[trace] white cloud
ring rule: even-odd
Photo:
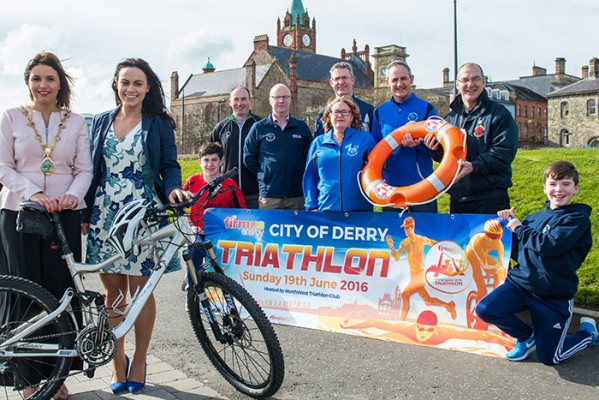
[[[171,65],[176,65],[179,70],[199,73],[202,67],[206,64],[208,57],[213,61],[220,58],[233,50],[233,42],[230,36],[223,33],[203,29],[193,31],[182,37],[173,38],[169,46],[167,54]]]
[[[68,39],[68,33],[64,28],[57,26],[43,26],[27,24],[26,23],[19,26],[16,30],[8,32],[5,37],[0,43],[0,72],[8,74],[22,74],[24,70],[26,62],[36,53],[43,50],[60,52],[59,50],[66,48],[66,43]]]

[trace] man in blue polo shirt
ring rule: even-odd
[[[375,109],[371,132],[376,143],[396,129],[410,122],[421,121],[438,114],[435,109],[430,103],[417,97],[412,91],[412,85],[414,81],[414,77],[408,64],[404,61],[398,60],[391,62],[386,69],[386,84],[393,95],[390,100],[380,105]],[[390,186],[409,186],[422,180],[432,174],[433,168],[432,151],[427,148],[421,139],[414,139],[407,133],[402,143],[388,158],[383,169],[383,177]],[[426,204],[410,206],[408,211],[415,212],[437,212],[437,203],[434,201]],[[393,208],[383,208],[388,211],[397,211]]]

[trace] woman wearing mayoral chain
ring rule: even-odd
[[[80,210],[85,208],[84,197],[91,181],[91,157],[87,125],[83,116],[70,112],[70,102],[72,79],[65,71],[57,56],[48,52],[40,52],[29,61],[24,72],[24,79],[30,93],[31,103],[6,110],[0,118],[0,182],[3,186],[0,196],[0,229],[2,233],[0,243],[8,261],[0,273],[27,278],[46,288],[57,298],[61,298],[65,290],[73,284],[71,276],[58,248],[53,244],[58,241],[53,237],[43,238],[33,234],[16,232],[16,220],[20,202],[28,200],[37,202],[51,212],[58,212],[65,229],[66,236],[77,260],[81,259]],[[27,398],[36,392],[35,383],[39,381],[44,372],[42,367],[30,372],[23,397]],[[61,399],[68,398],[68,390],[63,386],[54,398]]]

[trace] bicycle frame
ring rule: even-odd
[[[79,293],[86,293],[83,281],[83,275],[99,272],[114,262],[124,258],[120,255],[115,255],[98,264],[91,264],[76,262],[66,240],[62,226],[57,215],[53,216],[66,263],[73,278],[75,289],[69,288],[60,300],[58,308],[50,313],[44,311],[30,319],[23,326],[15,328],[14,336],[0,344],[0,354],[7,357],[54,357],[59,355],[63,357],[78,357],[77,349],[65,349],[57,350],[55,345],[27,341],[21,342],[19,341],[47,324],[66,310],[72,315],[71,301],[75,295],[75,290]],[[189,245],[193,243],[187,238],[195,235],[192,231],[188,216],[181,213],[176,220],[154,232],[147,235],[135,241],[134,245],[153,243],[166,239],[170,240],[160,256],[160,260],[157,266],[152,272],[146,284],[131,295],[131,300],[126,309],[121,313],[124,317],[119,325],[111,329],[117,340],[125,336],[132,327],[148,299],[153,292],[164,273],[170,261],[185,244]],[[22,348],[42,350],[38,353],[28,352],[24,354],[3,349],[14,344]],[[83,307],[85,325],[93,324],[93,318],[89,307]],[[214,250],[210,248],[207,253],[212,261],[216,259]],[[197,277],[194,269],[190,268],[193,281],[197,285]],[[75,318],[71,318],[75,325],[75,331],[80,331]]]

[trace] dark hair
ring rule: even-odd
[[[337,103],[342,102],[348,105],[352,113],[352,120],[351,127],[360,131],[363,127],[363,125],[360,112],[358,107],[350,96],[341,96],[333,99],[328,103],[321,119],[324,125],[325,131],[326,133],[333,128],[331,121],[332,106]]]
[[[239,89],[243,89],[247,92],[248,98],[249,99],[251,99],[251,94],[248,88],[244,86],[237,86],[231,90],[230,95],[236,90]]]
[[[400,60],[393,60],[388,64],[386,68],[385,77],[388,78],[389,76],[389,71],[394,67],[398,66],[402,66],[407,69],[409,77],[413,76],[411,69],[409,65],[406,61]]]
[[[579,183],[579,174],[575,167],[571,162],[563,160],[552,162],[545,170],[543,177],[544,183],[549,178],[556,180],[568,179],[572,179],[577,186]]]
[[[351,78],[352,77],[354,76],[352,65],[349,63],[344,61],[342,62],[338,62],[334,64],[333,65],[330,69],[329,73],[332,75],[333,71],[337,69],[345,69],[349,70]]]
[[[219,155],[217,156],[222,159],[223,155],[223,149],[220,143],[216,142],[207,142],[201,146],[199,151],[200,157],[200,159],[205,156],[215,154]]]
[[[24,72],[24,79],[26,84],[28,85],[32,69],[39,65],[46,65],[54,69],[57,73],[60,83],[60,88],[57,94],[56,103],[59,108],[70,109],[71,85],[73,84],[73,80],[71,76],[67,74],[57,56],[52,53],[43,51],[37,54],[28,62]],[[30,97],[33,101],[33,96],[30,92]]]
[[[115,95],[115,101],[117,106],[121,106],[121,101],[118,95],[118,76],[121,69],[129,67],[133,67],[138,68],[143,71],[146,76],[149,90],[145,96],[142,105],[142,113],[150,115],[160,115],[170,121],[175,129],[176,124],[169,110],[166,106],[165,95],[161,82],[155,72],[153,71],[148,62],[140,58],[127,58],[117,64],[111,85]]]

